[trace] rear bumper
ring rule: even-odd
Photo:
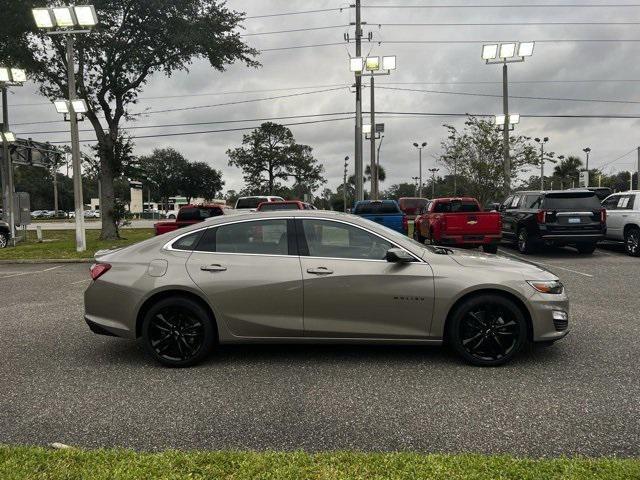
[[[570,244],[581,243],[596,243],[605,239],[605,233],[581,234],[574,233],[572,234],[544,233],[542,233],[539,237],[540,240],[545,241],[552,241],[558,243],[566,243]]]
[[[452,236],[442,236],[438,241],[443,244],[448,245],[482,245],[499,244],[502,237],[501,235],[454,235]]]

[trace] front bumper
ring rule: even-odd
[[[562,338],[568,334],[570,329],[570,314],[569,301],[566,294],[554,295],[537,293],[529,299],[530,312],[532,317],[533,337],[533,342],[543,342],[554,341]],[[558,311],[566,313],[568,319],[564,320],[554,319],[553,311]]]

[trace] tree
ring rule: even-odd
[[[259,65],[253,59],[257,52],[242,42],[237,28],[245,15],[229,9],[224,2],[215,0],[93,0],[99,19],[99,26],[93,34],[77,35],[75,46],[77,61],[76,83],[79,97],[88,100],[87,116],[95,132],[100,162],[100,173],[102,180],[102,239],[113,239],[118,237],[113,216],[114,200],[113,180],[121,174],[121,165],[116,151],[122,120],[131,114],[128,108],[134,104],[147,81],[155,73],[160,72],[169,75],[176,71],[186,70],[194,59],[204,58],[218,71],[237,61],[253,66]],[[50,99],[68,98],[64,36],[60,35],[51,36],[34,25],[31,13],[32,1],[0,0],[3,27],[0,33],[0,62],[25,68],[31,78],[39,84],[41,93]]]
[[[179,182],[179,192],[186,197],[188,204],[193,197],[201,197],[208,200],[214,199],[221,190],[224,184],[221,172],[214,169],[206,163],[202,162],[195,162],[187,164],[182,172],[182,177]]]
[[[402,197],[414,197],[416,194],[416,185],[412,183],[401,183],[392,185],[383,193],[383,197],[387,199],[392,199],[397,200]]]
[[[378,178],[379,182],[384,182],[386,179],[386,172],[384,168],[385,167],[379,166],[378,169]],[[371,176],[372,178],[371,170],[371,166],[367,165],[365,169],[365,182],[371,182]]]
[[[503,161],[503,147],[502,132],[491,122],[470,116],[465,123],[465,129],[460,132],[454,127],[450,125],[444,125],[449,133],[447,140],[442,143],[443,152],[439,160],[447,169],[451,173],[456,173],[458,178],[464,178],[466,182],[466,194],[477,198],[483,205],[492,200],[501,198],[504,192]],[[511,176],[514,181],[526,166],[538,165],[539,160],[535,147],[531,145],[528,137],[511,135],[510,140],[511,164]]]
[[[165,148],[163,149],[155,149],[151,155],[140,157],[140,167],[146,180],[152,184],[157,195],[166,209],[169,197],[177,195],[180,191],[180,183],[184,177],[184,173],[188,167],[188,161],[178,152],[172,148]]]
[[[285,126],[270,122],[265,122],[258,128],[243,136],[242,146],[226,152],[229,157],[229,165],[239,167],[243,172],[243,178],[247,185],[247,189],[254,194],[274,194],[283,187],[282,181],[294,180],[294,187],[305,193],[310,193],[317,189],[325,180],[322,176],[323,168],[312,155],[312,147],[296,143],[291,131]]]
[[[554,168],[553,175],[558,178],[560,189],[571,185],[572,181],[577,183],[579,176],[579,172],[583,164],[579,158],[575,156],[569,156],[561,160]]]

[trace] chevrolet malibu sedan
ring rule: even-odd
[[[534,265],[492,255],[422,245],[379,224],[351,215],[333,212],[301,210],[222,216],[118,250],[99,252],[91,269],[92,282],[85,294],[85,320],[94,333],[141,340],[151,356],[164,365],[177,367],[193,365],[203,360],[221,344],[276,343],[340,343],[448,345],[468,362],[482,366],[496,366],[509,361],[530,342],[551,343],[567,335],[569,307],[565,289],[556,276]]]

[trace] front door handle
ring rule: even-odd
[[[220,272],[225,271],[228,269],[227,268],[218,264],[214,264],[210,265],[201,265],[200,270],[204,271],[215,272]]]
[[[325,267],[319,267],[315,268],[311,268],[307,269],[307,272],[311,274],[320,275],[329,275],[335,273],[332,271]]]

